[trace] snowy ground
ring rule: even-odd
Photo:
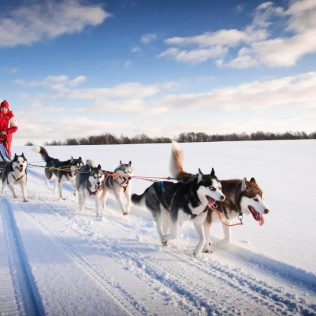
[[[197,237],[190,223],[184,225],[179,238],[167,247],[161,247],[153,221],[149,212],[133,207],[130,217],[123,216],[118,209],[114,199],[110,199],[102,221],[95,219],[94,206],[92,198],[83,213],[78,213],[76,200],[69,185],[65,186],[66,200],[61,202],[53,192],[53,185],[44,186],[43,168],[30,167],[28,177],[29,203],[23,203],[21,198],[14,201],[9,190],[0,199],[0,315],[160,315],[172,314],[177,315],[316,315],[316,243],[315,216],[316,141],[273,141],[267,142],[248,142],[184,144],[185,164],[187,171],[196,172],[198,167],[207,172],[214,167],[218,177],[224,179],[254,176],[262,188],[271,211],[265,218],[265,225],[259,226],[251,217],[245,218],[243,227],[233,227],[233,244],[225,248],[213,247],[214,252],[194,259],[192,253]],[[47,147],[50,156],[66,160],[72,155],[94,160],[102,165],[103,169],[113,170],[121,160],[127,162],[132,159],[136,175],[147,176],[167,176],[171,144],[158,145],[83,146],[65,147]],[[42,166],[40,156],[31,151],[31,147],[15,148],[16,153],[24,152],[30,162]],[[140,194],[151,182],[134,179],[133,191]],[[222,235],[221,228],[218,224],[212,232],[212,239],[215,243]]]

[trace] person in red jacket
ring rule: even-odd
[[[17,131],[18,127],[13,113],[9,108],[9,104],[8,101],[4,100],[1,102],[0,109],[0,148],[0,160],[6,160],[11,159],[11,152],[12,134]],[[4,148],[6,152],[1,151]]]

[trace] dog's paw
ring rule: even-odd
[[[194,251],[193,254],[194,257],[197,258],[201,257],[201,252],[197,251]]]
[[[162,245],[165,246],[167,246],[168,245],[168,241],[165,239],[162,240]]]
[[[205,245],[202,252],[205,253],[212,253],[213,252],[211,248],[211,242],[208,242],[207,245]]]
[[[23,202],[29,202],[28,199],[24,199]]]

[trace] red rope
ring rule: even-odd
[[[212,210],[215,211],[219,218],[223,225],[224,224],[226,226],[233,227],[231,226],[236,226],[243,225],[243,223],[242,222],[233,224],[229,224],[225,223],[222,219],[222,217],[219,211],[215,208],[211,207]]]
[[[127,175],[120,173],[110,172],[108,171],[104,171],[104,174],[108,175],[106,176],[111,176],[115,178],[119,177],[126,178],[131,178],[147,180],[155,179],[160,180],[176,180],[176,179],[169,177],[159,177],[141,176],[132,176],[125,174]]]

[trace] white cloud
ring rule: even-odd
[[[242,32],[235,29],[228,30],[221,30],[216,32],[204,33],[204,34],[192,37],[175,37],[164,40],[169,45],[174,45],[183,46],[196,45],[200,47],[224,46],[232,47],[239,43],[239,42],[245,38],[245,34]]]
[[[142,52],[142,48],[138,46],[134,46],[131,50],[132,53],[137,53],[135,54],[140,53]]]
[[[102,7],[95,5],[86,5],[82,4],[77,0],[64,0],[59,2],[47,1],[39,2],[26,7],[21,7],[11,12],[0,20],[0,47],[13,47],[19,45],[29,45],[39,41],[45,38],[54,38],[66,34],[70,34],[81,31],[88,26],[95,26],[101,24],[110,15]]]
[[[226,132],[255,131],[259,129],[266,131],[302,130],[313,131],[314,123],[305,124],[305,119],[297,115],[298,111],[306,113],[316,108],[316,72],[309,72],[286,77],[268,79],[263,81],[254,81],[220,89],[215,89],[199,93],[171,93],[173,88],[177,89],[177,84],[170,82],[159,84],[145,85],[135,82],[125,83],[111,87],[79,89],[77,86],[69,87],[67,91],[58,91],[57,96],[53,86],[53,95],[44,94],[35,96],[25,96],[25,100],[21,103],[28,104],[28,112],[16,109],[15,113],[21,128],[16,137],[25,139],[26,134],[30,140],[39,138],[38,131],[42,131],[40,136],[45,140],[62,139],[69,137],[81,137],[106,131],[117,135],[126,134],[130,135],[143,132],[152,136],[171,136],[184,131],[200,131],[210,133],[217,126],[219,130]],[[286,114],[286,119],[282,122],[284,115],[274,118],[271,113],[289,113],[293,111],[292,115]],[[242,121],[246,115],[249,121]],[[76,79],[67,79],[71,82]]]
[[[140,39],[141,43],[146,44],[148,44],[157,39],[157,35],[154,33],[149,33],[142,35],[141,40]]]
[[[210,60],[214,60],[218,66],[226,66],[238,68],[245,68],[263,65],[270,67],[290,67],[295,65],[304,55],[316,53],[316,4],[315,0],[297,0],[291,1],[287,9],[275,6],[274,2],[265,2],[258,6],[255,11],[252,22],[242,30],[230,29],[225,29],[207,33],[191,37],[174,37],[165,40],[166,45],[171,46],[161,53],[158,57],[170,57],[182,62],[198,63]],[[285,24],[285,29],[289,32],[281,37],[273,36],[270,30],[276,20]],[[237,49],[237,52],[231,48]]]
[[[58,76],[49,76],[38,81],[24,82],[26,81],[20,80],[16,80],[15,82],[20,85],[23,85],[33,87],[46,87],[55,90],[63,91],[72,88],[76,87],[87,80],[85,76],[77,76],[77,77],[73,79],[69,79],[68,76],[64,75],[60,75]]]
[[[177,61],[195,63],[200,63],[212,58],[215,58],[221,56],[225,50],[225,48],[218,46],[219,47],[208,48],[204,48],[188,50],[181,50],[176,48],[172,48],[168,49],[160,54],[159,57],[174,57]]]

